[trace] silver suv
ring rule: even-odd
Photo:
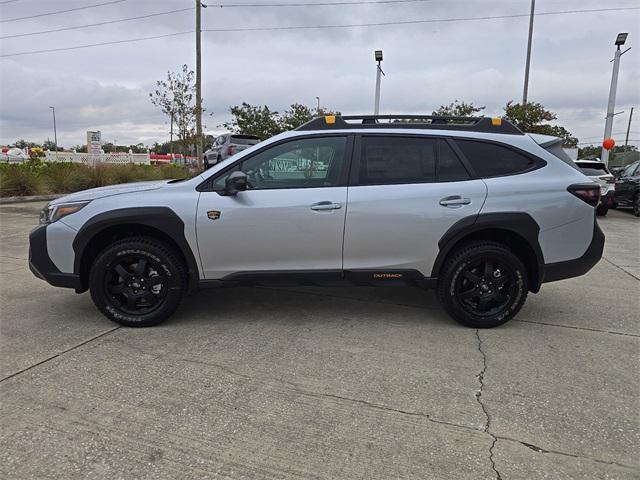
[[[89,290],[98,309],[115,322],[129,326],[155,326],[174,312],[185,294],[199,288],[235,285],[413,285],[436,289],[443,307],[455,320],[472,327],[493,327],[509,321],[522,307],[529,292],[538,293],[542,283],[582,275],[600,260],[605,240],[594,215],[601,187],[583,175],[563,153],[559,138],[524,134],[507,121],[497,118],[418,117],[414,116],[323,117],[247,149],[191,179],[121,185],[82,191],[51,202],[42,212],[39,226],[30,235],[30,265],[33,272],[53,285],[73,288],[79,293]]]
[[[253,135],[233,134],[223,134],[216,138],[212,146],[204,154],[204,160],[205,168],[209,168],[214,165],[260,142],[261,141],[259,137]]]

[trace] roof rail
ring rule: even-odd
[[[297,128],[298,131],[319,130],[360,129],[387,129],[391,128],[406,129],[430,129],[467,131],[504,134],[523,135],[523,132],[509,121],[498,117],[461,117],[426,115],[403,115],[349,115],[345,116],[335,115],[329,115],[315,118]]]

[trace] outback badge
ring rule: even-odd
[[[212,210],[211,211],[207,211],[207,215],[209,219],[214,220],[219,219],[221,215],[221,213],[220,211]]]

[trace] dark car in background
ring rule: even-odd
[[[615,192],[615,206],[620,207],[631,207],[635,216],[640,217],[640,161],[636,161],[623,169],[616,177]]]
[[[205,152],[204,159],[205,168],[208,168],[243,150],[244,150],[260,142],[262,140],[258,137],[253,135],[235,134],[228,133],[230,134],[224,134],[217,137],[210,149]]]

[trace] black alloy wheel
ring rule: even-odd
[[[120,240],[105,248],[95,259],[89,274],[89,289],[94,303],[103,314],[115,322],[125,326],[142,327],[157,325],[167,318],[177,309],[186,286],[186,271],[183,260],[170,246],[155,238],[149,237],[132,237]]]

